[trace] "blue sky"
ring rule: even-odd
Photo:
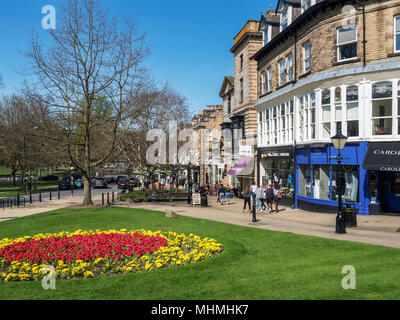
[[[147,44],[151,49],[151,56],[146,60],[146,64],[156,79],[163,83],[167,81],[176,91],[187,97],[191,112],[194,113],[209,104],[220,104],[221,100],[218,95],[221,84],[225,75],[233,75],[233,56],[229,50],[233,45],[233,38],[247,21],[251,19],[260,19],[261,13],[275,7],[277,1],[263,0],[256,0],[247,2],[236,0],[225,1],[219,0],[206,0],[201,2],[178,0],[167,1],[155,0],[151,1],[141,0],[103,0],[102,4],[110,10],[112,15],[120,16],[126,13],[133,15],[137,22],[141,31],[147,33]],[[41,21],[44,16],[41,12],[43,5],[53,5],[57,10],[60,0],[15,0],[11,1],[1,1],[0,14],[0,33],[1,37],[0,56],[0,73],[3,77],[4,87],[0,89],[0,94],[11,93],[17,89],[22,83],[24,78],[19,72],[27,65],[27,60],[18,52],[27,48],[28,41],[33,31],[38,32],[41,39],[46,39],[45,32],[41,27]]]

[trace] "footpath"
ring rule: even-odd
[[[141,203],[119,202],[115,206],[119,207],[138,208],[159,211],[171,210],[181,216],[203,219],[244,226],[303,235],[320,237],[396,248],[400,248],[400,232],[396,232],[400,227],[400,216],[357,216],[358,228],[347,228],[347,234],[339,235],[335,233],[336,214],[315,213],[282,206],[279,213],[257,213],[258,222],[253,224],[251,212],[242,213],[243,201],[234,197],[229,205],[221,205],[217,203],[215,197],[209,197],[209,208],[189,205],[185,202],[163,203]],[[82,202],[82,197],[75,196],[58,200],[48,201],[31,205],[29,207],[0,210],[0,222],[17,218],[64,208],[79,208]],[[95,205],[101,205],[101,195],[92,197]]]
[[[122,206],[160,211],[171,210],[181,216],[211,220],[226,223],[275,231],[288,232],[296,234],[342,240],[389,247],[400,248],[400,232],[396,232],[400,227],[400,216],[357,216],[358,228],[347,228],[347,234],[339,235],[335,233],[336,223],[336,214],[315,213],[287,207],[281,207],[279,212],[271,214],[267,213],[257,213],[258,223],[252,223],[252,213],[242,213],[243,205],[243,200],[234,198],[229,205],[221,205],[217,203],[215,197],[209,197],[209,208],[203,208],[199,206],[192,206],[185,203],[177,203],[169,204],[161,203],[119,204]]]

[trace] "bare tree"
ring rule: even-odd
[[[66,6],[57,18],[57,29],[48,31],[51,37],[51,44],[45,52],[36,37],[32,39],[27,55],[33,63],[33,72],[42,88],[40,96],[44,104],[48,106],[53,118],[58,120],[58,130],[56,136],[61,135],[64,141],[58,141],[66,147],[70,164],[82,172],[84,179],[84,198],[83,205],[93,205],[89,180],[94,176],[94,169],[107,161],[115,150],[117,137],[121,132],[120,123],[134,118],[138,107],[131,103],[131,98],[143,79],[142,62],[149,53],[144,44],[144,34],[138,34],[133,19],[123,18],[121,26],[116,19],[111,19],[98,0],[68,0]],[[111,106],[105,113],[99,114],[96,107],[101,99],[105,99]],[[55,133],[43,127],[43,133],[50,137]]]
[[[181,166],[178,161],[178,155],[174,161],[170,159],[169,148],[170,138],[178,138],[169,136],[169,126],[173,121],[176,125],[177,129],[181,128],[183,123],[188,123],[189,115],[186,99],[172,89],[167,85],[160,89],[152,82],[149,80],[146,86],[141,88],[133,98],[136,104],[140,106],[141,111],[134,120],[124,127],[126,135],[120,137],[118,147],[121,154],[126,161],[130,172],[135,172],[147,177],[155,189],[155,183],[153,176],[157,170],[179,170]],[[147,139],[147,134],[155,129],[160,130],[165,136],[156,138],[163,144],[165,155],[165,161],[156,162],[149,161],[146,153],[149,148],[154,142]]]
[[[25,173],[29,172],[30,176],[33,170],[47,166],[50,158],[46,154],[46,149],[42,142],[35,135],[35,129],[33,124],[28,116],[33,110],[28,108],[26,104],[23,96],[12,95],[14,96],[5,96],[0,103],[0,139],[2,143],[0,158],[3,165],[11,170],[12,184],[16,186],[15,179],[16,170],[21,170],[20,189],[25,190]]]

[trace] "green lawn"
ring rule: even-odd
[[[93,279],[57,281],[55,290],[43,290],[40,281],[28,282],[0,283],[0,299],[184,299],[324,299],[400,299],[400,251],[396,249],[276,232],[183,217],[170,219],[164,218],[164,213],[122,208],[101,209],[81,210],[65,209],[0,223],[0,236],[10,238],[44,232],[74,231],[78,229],[98,229],[143,228],[151,230],[173,231],[187,233],[194,233],[202,237],[213,237],[224,245],[224,252],[216,257],[193,265],[144,273],[105,276]],[[357,290],[344,290],[341,286],[343,276],[341,272],[345,265],[355,266],[357,274]]]

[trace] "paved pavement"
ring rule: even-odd
[[[238,225],[311,236],[342,240],[389,247],[400,248],[400,233],[395,231],[400,228],[400,217],[392,216],[358,216],[358,228],[347,228],[347,234],[338,236],[335,232],[336,215],[310,212],[290,208],[282,206],[279,213],[269,214],[257,214],[258,222],[254,224],[250,213],[242,213],[243,203],[241,199],[233,199],[229,205],[216,204],[216,197],[209,197],[209,208],[202,208],[198,206],[191,206],[184,202],[164,203],[120,203],[116,206],[135,208],[140,208],[159,211],[171,210],[182,216],[211,220]],[[68,207],[79,207],[83,199],[79,195],[62,199],[33,204],[26,208],[17,208],[0,210],[0,222],[21,217]],[[93,198],[95,205],[101,205],[101,194],[95,194]]]
[[[335,234],[336,214],[330,214],[316,213],[285,207],[281,207],[280,213],[268,214],[257,214],[257,217],[260,221],[256,223],[252,223],[252,215],[249,213],[242,213],[243,203],[241,199],[233,199],[229,205],[221,205],[216,203],[216,197],[210,197],[208,208],[194,207],[184,203],[165,204],[161,203],[154,203],[130,204],[125,206],[161,211],[169,209],[182,216],[205,219],[233,224],[277,231],[290,232],[290,233],[364,243],[389,247],[400,248],[400,233],[396,232],[400,227],[400,217],[394,216],[358,216],[358,228],[347,228],[347,234],[343,235]]]

